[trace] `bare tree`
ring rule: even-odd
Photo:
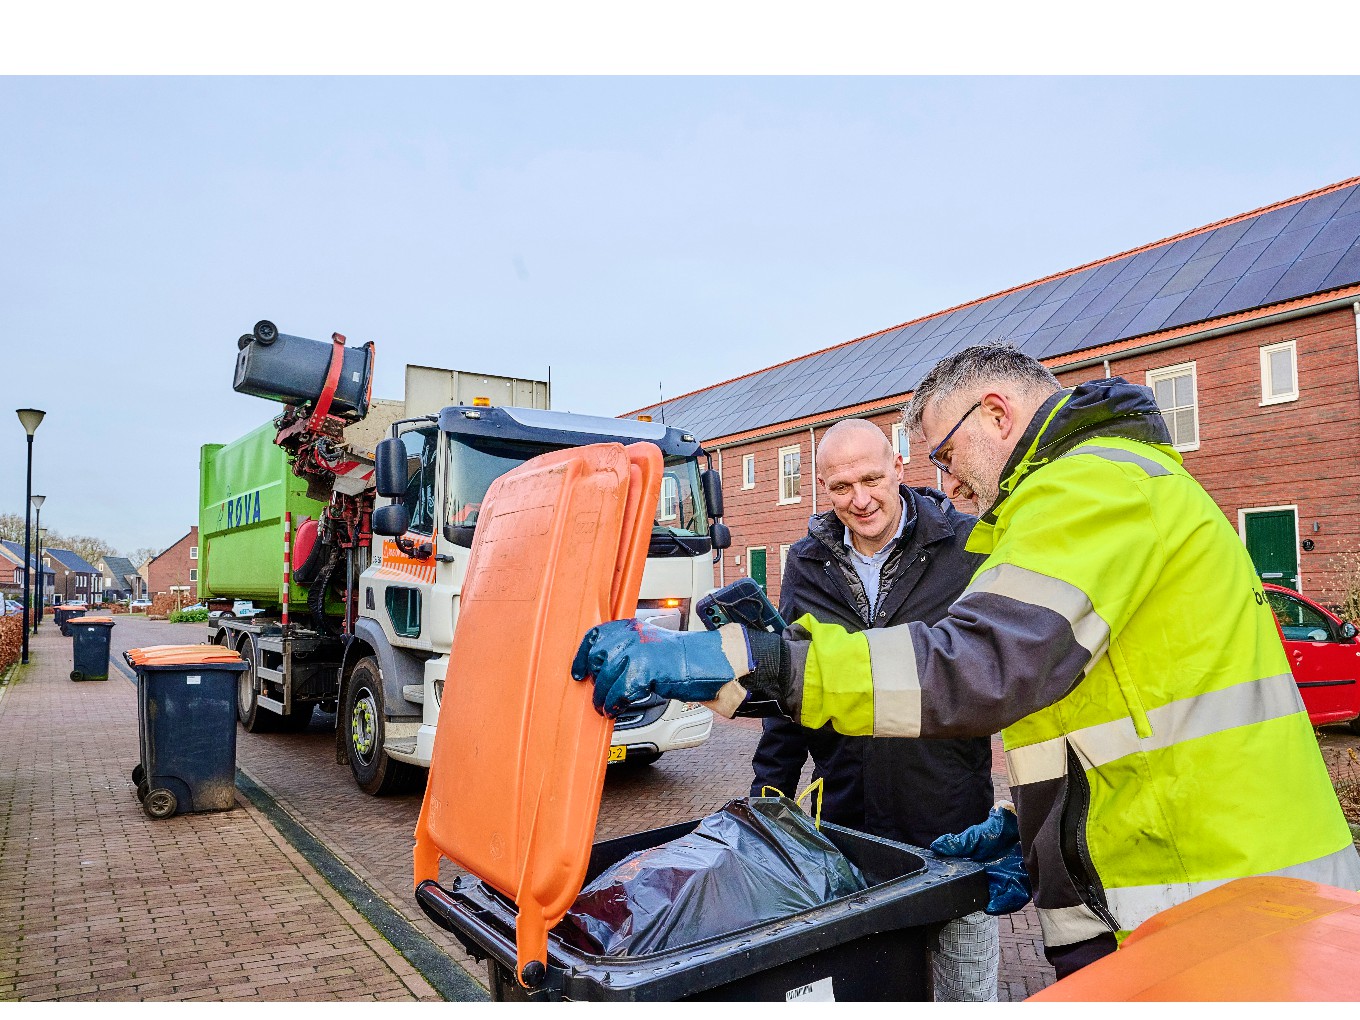
[[[153,547],[141,547],[132,551],[128,556],[128,558],[134,567],[140,567],[149,560],[160,554],[161,550]]]
[[[22,514],[10,513],[0,513],[0,539],[20,542],[24,541],[24,519]]]

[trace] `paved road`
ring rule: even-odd
[[[453,937],[428,921],[415,903],[411,888],[413,833],[421,802],[420,793],[374,799],[356,789],[347,766],[334,762],[334,716],[318,714],[307,731],[299,734],[238,734],[238,765],[289,813],[329,847],[337,857],[433,942],[484,982],[484,968],[469,959]],[[717,720],[712,737],[701,747],[668,754],[654,765],[632,771],[609,769],[595,838],[610,838],[705,816],[730,798],[746,795],[751,779],[750,760],[760,732],[757,720]],[[1002,920],[1001,998],[1019,1000],[1052,982],[1054,974],[1043,959],[1037,918],[1031,908]],[[115,660],[122,649],[146,644],[202,642],[207,637],[205,624],[169,624],[128,617],[114,631]],[[1005,793],[1005,777],[998,750],[994,767],[999,796]],[[453,873],[446,861],[441,880]]]

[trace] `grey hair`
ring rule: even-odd
[[[1051,371],[1037,360],[1023,353],[1010,342],[999,341],[969,347],[941,359],[917,386],[910,401],[903,410],[903,423],[909,432],[918,433],[922,431],[921,420],[927,404],[943,399],[960,390],[971,390],[991,383],[1004,381],[1016,384],[1024,394],[1051,393],[1060,389],[1061,385]]]

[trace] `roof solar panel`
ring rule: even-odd
[[[1249,273],[1241,278],[1220,302],[1213,313],[1217,315],[1255,307],[1263,303],[1265,296],[1284,274],[1286,267],[1278,266],[1273,268]]]
[[[1360,240],[1350,247],[1337,264],[1325,277],[1319,289],[1325,290],[1360,282]]]
[[[666,418],[681,421],[707,440],[904,393],[914,387],[938,359],[967,345],[1005,338],[1040,358],[1073,351],[1360,282],[1360,184],[1344,188],[1059,276],[877,334],[672,401],[664,405]]]
[[[1297,229],[1326,221],[1332,218],[1349,197],[1356,192],[1358,188],[1354,187],[1339,190],[1315,197],[1302,204],[1294,219],[1290,223],[1290,229]]]

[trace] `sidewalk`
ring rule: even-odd
[[[239,793],[236,810],[151,821],[141,810],[129,775],[138,758],[137,692],[115,669],[109,681],[77,683],[69,680],[71,645],[48,620],[30,642],[30,661],[0,696],[0,1000],[45,1001],[94,1000],[246,1001],[341,1000],[439,1001],[440,996],[363,917],[350,907]]]

